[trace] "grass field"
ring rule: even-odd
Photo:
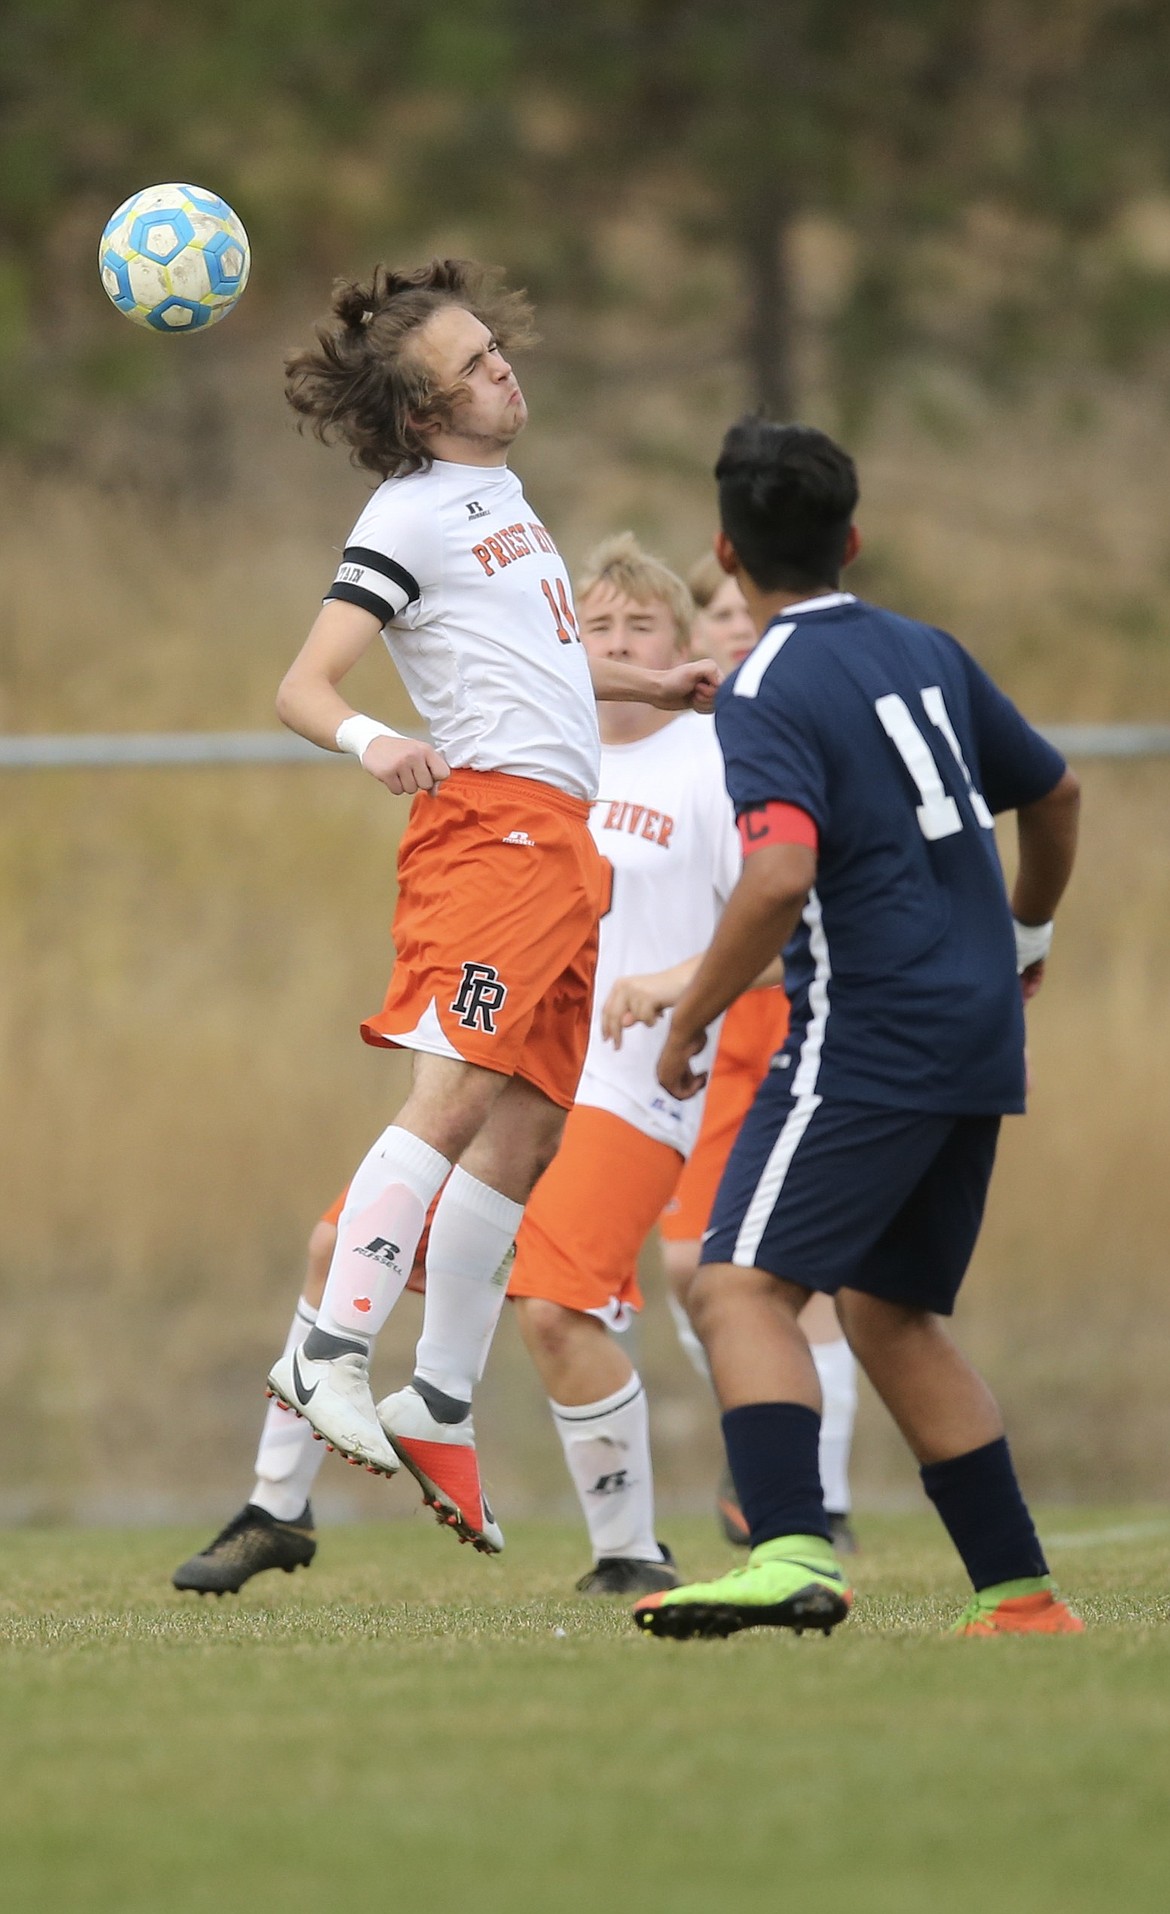
[[[1096,1914],[1164,1910],[1170,1900],[1170,1515],[1155,1510],[1083,1509],[1048,1520],[1054,1565],[1090,1625],[1083,1639],[958,1643],[939,1636],[963,1596],[957,1568],[928,1518],[866,1518],[854,1616],[832,1640],[761,1633],[720,1644],[663,1644],[636,1635],[622,1603],[586,1602],[565,1593],[584,1564],[574,1529],[517,1524],[499,1564],[454,1548],[423,1518],[330,1531],[310,1574],[264,1577],[217,1605],[171,1592],[168,1571],[201,1538],[189,1531],[9,1530],[0,1541],[0,1899],[6,1914],[221,1914],[286,1905],[344,1911],[474,1909],[494,1914],[594,1914],[609,1907],[696,1914],[738,1905],[826,1914]],[[692,1572],[715,1571],[728,1555],[705,1520],[668,1523],[668,1535]]]

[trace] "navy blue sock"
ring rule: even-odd
[[[819,1470],[820,1416],[812,1409],[797,1403],[774,1402],[750,1404],[727,1411],[721,1421],[729,1464],[754,1547],[770,1539],[791,1534],[829,1536]]]
[[[920,1471],[923,1484],[966,1567],[976,1592],[1003,1582],[1047,1575],[1047,1564],[1030,1515],[1019,1488],[1006,1439],[1002,1438],[945,1462],[924,1465]]]

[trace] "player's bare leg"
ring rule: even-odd
[[[369,1383],[369,1360],[374,1341],[406,1286],[429,1206],[450,1175],[453,1163],[484,1125],[508,1081],[496,1073],[457,1060],[421,1054],[416,1057],[411,1091],[397,1121],[382,1134],[356,1171],[339,1222],[337,1243],[316,1324],[301,1346],[280,1359],[268,1378],[273,1393],[349,1460],[384,1474],[396,1473],[400,1461],[378,1422]]]
[[[484,1552],[499,1553],[504,1540],[485,1498],[480,1480],[471,1405],[474,1387],[481,1377],[505,1297],[512,1245],[526,1199],[556,1150],[564,1124],[564,1111],[523,1079],[496,1079],[501,1087],[481,1128],[462,1152],[435,1210],[428,1250],[424,1320],[411,1384],[378,1403],[378,1420],[395,1453],[416,1478],[438,1519]]]
[[[301,1301],[307,1309],[318,1312],[327,1280],[337,1237],[337,1225],[321,1217],[311,1230],[307,1245],[305,1274],[302,1286]]]
[[[640,1376],[599,1317],[541,1298],[522,1295],[514,1298],[522,1336],[542,1381],[590,1537],[595,1566],[576,1585],[586,1594],[629,1594],[676,1586],[679,1580],[668,1553],[655,1537],[653,1483],[646,1396]]]
[[[627,1355],[597,1317],[542,1299],[519,1295],[515,1301],[522,1338],[551,1399],[568,1407],[581,1407],[628,1387],[637,1374]]]
[[[857,1405],[856,1361],[843,1334],[831,1297],[813,1292],[800,1315],[800,1326],[809,1343],[821,1388],[822,1400],[819,1464],[833,1544],[844,1553],[855,1553],[857,1544],[849,1518],[852,1503],[849,1467]],[[710,1365],[688,1314],[688,1298],[699,1267],[700,1243],[696,1240],[662,1240],[661,1251],[669,1285],[668,1300],[680,1345],[698,1374],[708,1385],[711,1381]],[[736,1546],[749,1547],[749,1529],[738,1501],[729,1468],[725,1466],[716,1495],[717,1516],[725,1537]]]
[[[453,1161],[459,1160],[486,1123],[496,1103],[507,1088],[509,1080],[496,1072],[456,1059],[420,1053],[415,1054],[411,1090],[396,1120],[399,1125]]]
[[[501,1094],[491,1109],[490,1116],[460,1155],[460,1167],[523,1205],[558,1149],[568,1113],[525,1079],[516,1077],[504,1081]]]
[[[797,1322],[811,1291],[778,1279],[761,1270],[711,1264],[700,1270],[690,1291],[690,1316],[706,1351],[716,1392],[724,1412],[748,1404],[781,1401],[803,1405],[819,1417],[821,1406],[820,1386],[808,1342]]]
[[[921,1309],[899,1306],[858,1291],[842,1290],[838,1298],[841,1319],[854,1351],[920,1465],[946,1461],[1004,1437],[1003,1419],[991,1390],[955,1344],[941,1318]]]

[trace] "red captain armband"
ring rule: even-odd
[[[819,844],[818,828],[814,820],[799,807],[779,801],[771,801],[763,805],[751,807],[740,813],[737,821],[742,850],[745,857],[765,847],[781,845],[800,845],[817,852]]]

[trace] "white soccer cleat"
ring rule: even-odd
[[[282,1355],[269,1373],[269,1392],[297,1415],[307,1420],[317,1436],[352,1463],[388,1476],[398,1473],[400,1460],[387,1440],[378,1421],[369,1380],[368,1360],[358,1353],[346,1353],[323,1360],[306,1357],[303,1346]]]
[[[470,1541],[479,1552],[498,1554],[504,1549],[504,1538],[482,1491],[471,1414],[457,1424],[437,1421],[416,1389],[411,1385],[377,1403],[377,1417],[397,1456],[419,1483],[426,1505],[434,1511],[441,1525],[453,1528],[462,1541]]]

